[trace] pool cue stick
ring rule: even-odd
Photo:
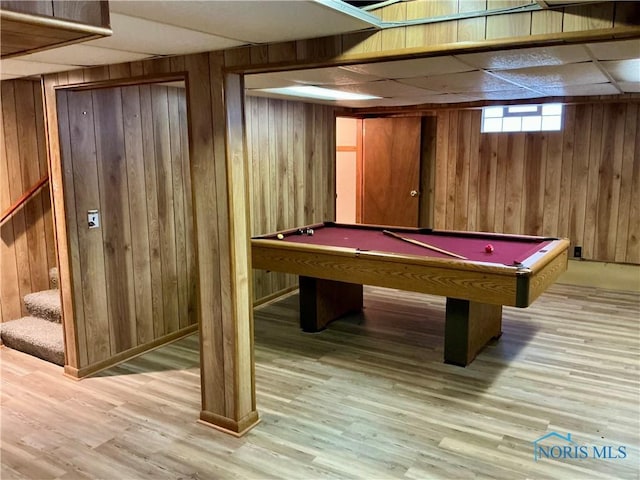
[[[431,250],[451,256],[460,259],[467,260],[467,258],[463,256],[457,254],[434,246],[420,241],[405,237],[399,235],[395,233],[388,230],[383,230],[383,234],[391,236],[400,240],[420,246]]]

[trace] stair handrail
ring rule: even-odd
[[[49,180],[48,174],[44,176],[35,184],[28,190],[12,205],[3,212],[0,221],[0,225],[4,223],[12,214],[41,189]]]

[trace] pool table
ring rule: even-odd
[[[371,285],[446,296],[444,359],[446,363],[467,366],[489,341],[501,336],[502,306],[527,307],[553,283],[567,268],[569,240],[565,239],[517,235],[362,225],[353,225],[325,222],[251,238],[253,268],[299,275],[300,299],[300,326],[306,332],[316,332],[325,328],[328,323],[347,313],[361,311],[363,304],[362,285]]]

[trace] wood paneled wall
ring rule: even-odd
[[[640,264],[640,126],[639,103],[624,103],[565,105],[563,130],[558,132],[520,133],[480,133],[481,110],[450,110],[438,112],[435,181],[434,227],[440,228],[568,237],[573,244],[583,246],[583,257],[591,260]]]
[[[74,206],[68,205],[66,189],[76,185],[67,183],[61,156],[63,138],[59,133],[59,116],[64,114],[57,106],[57,92],[111,86],[120,83],[131,84],[186,79],[187,88],[187,115],[196,261],[196,309],[200,335],[201,421],[228,431],[241,433],[257,423],[253,361],[253,321],[251,305],[251,273],[249,266],[248,170],[245,139],[244,92],[242,78],[236,74],[223,72],[224,57],[221,51],[92,68],[44,76],[44,93],[56,234],[58,243],[65,246],[58,251],[66,349],[65,372],[76,377],[82,377],[153,347],[154,343],[131,349],[94,364],[82,363],[81,350],[92,345],[83,346],[79,340],[87,326],[86,312],[76,312],[77,297],[83,293],[75,290],[74,256],[80,255],[77,230],[66,219],[66,212]],[[172,339],[168,336],[154,344]],[[96,339],[85,335],[92,343]],[[156,163],[156,182],[159,177]]]
[[[49,187],[45,186],[10,217],[0,228],[0,321],[4,322],[17,319],[27,314],[22,301],[24,295],[49,288],[48,270],[56,265]],[[42,97],[40,82],[26,80],[1,81],[0,148],[0,211],[4,211],[41,178],[47,174],[47,164]]]
[[[435,43],[451,43],[467,41],[478,41],[559,32],[570,32],[610,28],[626,25],[634,14],[630,6],[616,2],[605,2],[594,5],[570,6],[564,8],[487,16],[419,25],[414,25],[382,32],[379,39],[379,48],[385,49],[418,47]],[[414,0],[383,7],[373,12],[385,20],[401,21],[437,17],[490,10],[515,8],[519,6],[530,6],[532,2],[528,0]]]
[[[197,323],[195,315],[195,266],[185,89],[151,84],[78,91],[60,90],[57,98],[67,211],[66,220],[72,232],[70,236],[76,321],[84,327],[78,331],[80,364],[87,365],[99,363],[127,350],[149,343]],[[88,229],[87,210],[98,209],[100,213],[100,228]]]
[[[250,172],[252,235],[264,234],[278,230],[335,219],[335,116],[333,107],[249,96],[245,98],[246,106],[246,126]],[[297,284],[297,277],[273,272],[254,271],[254,298],[258,300],[286,288]]]

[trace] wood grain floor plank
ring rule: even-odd
[[[262,423],[240,439],[197,424],[200,407],[199,347],[197,334],[153,351],[77,383],[62,376],[61,368],[6,348],[0,349],[2,479],[174,478],[209,479],[417,479],[638,478],[640,413],[638,409],[640,389],[639,294],[556,284],[528,309],[505,308],[502,339],[486,347],[468,368],[443,364],[444,298],[366,286],[363,312],[335,322],[318,335],[299,331],[296,293],[255,310],[256,394]],[[626,459],[533,459],[533,440],[552,431],[571,434],[580,445],[627,445]]]

